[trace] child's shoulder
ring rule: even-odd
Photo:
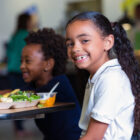
[[[60,84],[59,83],[60,87],[64,87],[62,88],[67,87],[71,86],[71,85],[68,78],[65,74],[63,74],[61,75],[55,76],[51,81],[51,83],[54,83],[59,82]]]
[[[65,82],[69,80],[68,79],[66,75],[64,74],[56,76],[52,79],[55,81]]]
[[[118,67],[110,67],[106,68],[106,69],[101,75],[101,77],[107,77],[112,78],[110,77],[115,78],[121,78],[119,77],[123,78],[121,77],[126,77],[126,75],[124,71],[122,70],[121,66],[116,66]]]
[[[113,83],[117,85],[118,84],[123,84],[121,85],[127,84],[131,83],[130,82],[127,75],[126,74],[122,69],[121,67],[115,67],[117,68],[111,67],[108,68],[101,74],[100,75],[96,81],[96,82],[100,82],[112,85]]]
[[[122,96],[122,99],[127,97],[131,97],[133,99],[132,93],[130,80],[129,79],[125,73],[121,68],[117,69],[118,68],[114,69],[111,68],[107,69],[106,69],[96,80],[94,84],[94,89],[95,93],[98,93],[95,95],[97,99],[99,97],[102,95],[106,96],[105,95],[109,97],[110,96],[111,98],[113,94],[115,96],[117,97]]]

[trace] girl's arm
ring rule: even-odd
[[[79,139],[80,140],[102,140],[104,136],[106,130],[108,126],[108,124],[97,121],[91,118],[90,121],[86,135]]]

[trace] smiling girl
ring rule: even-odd
[[[140,71],[136,60],[134,56],[133,50],[124,30],[118,23],[113,23],[111,24],[107,18],[101,14],[97,12],[84,12],[72,18],[68,23],[66,27],[66,44],[68,48],[69,55],[72,60],[78,68],[87,70],[90,74],[90,76],[86,87],[84,100],[81,117],[79,123],[80,128],[83,130],[81,136],[80,140],[130,140],[133,132],[137,133],[140,129],[140,112],[139,108],[140,104]]]
[[[26,40],[27,45],[24,48],[22,52],[22,56],[21,69],[24,81],[29,84],[28,85],[24,90],[33,90],[36,92],[49,92],[56,83],[59,82],[59,86],[54,90],[57,92],[56,98],[56,102],[74,102],[75,104],[75,108],[71,110],[57,112],[55,113],[46,114],[44,119],[38,119],[37,118],[36,123],[38,127],[44,135],[44,140],[76,140],[80,137],[81,130],[78,126],[78,121],[80,117],[80,113],[81,111],[79,103],[77,99],[69,81],[65,74],[65,70],[67,59],[67,49],[65,45],[65,39],[61,36],[55,33],[54,30],[50,29],[44,29],[37,32],[30,33]]]

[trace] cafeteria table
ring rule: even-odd
[[[51,107],[41,107],[41,108],[37,106],[31,107],[22,108],[14,109],[1,109],[0,112],[0,120],[19,120],[35,118],[37,119],[38,118],[43,118],[46,113],[51,113],[59,111],[68,110],[73,109],[75,107],[75,103],[57,103],[57,102]]]

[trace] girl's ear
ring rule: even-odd
[[[114,43],[114,36],[111,34],[106,37],[105,38],[105,43],[104,50],[107,51],[111,49],[113,47]]]
[[[45,71],[50,71],[54,68],[55,62],[53,58],[51,58],[45,61],[45,66],[44,71],[47,72]]]

